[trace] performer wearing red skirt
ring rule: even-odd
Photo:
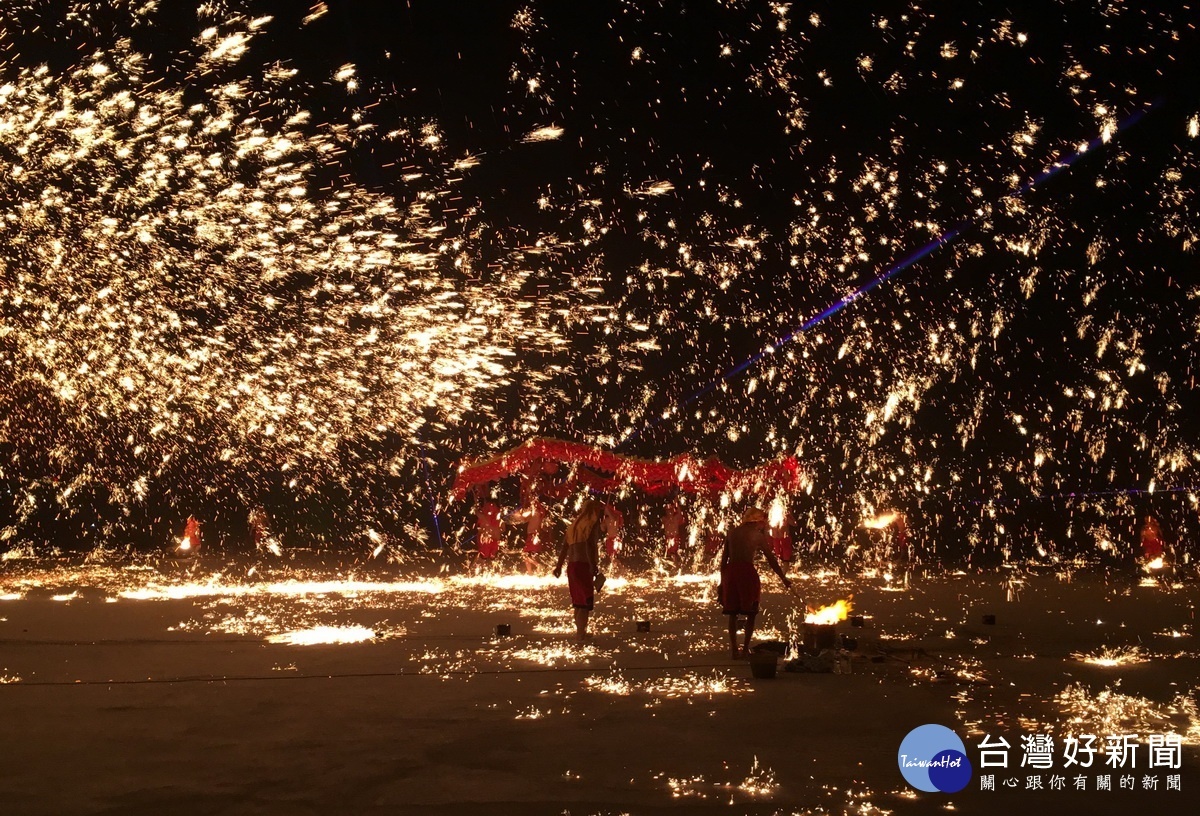
[[[588,637],[587,628],[590,615],[594,607],[594,590],[596,578],[599,574],[599,543],[602,533],[603,504],[589,499],[582,506],[579,513],[566,532],[563,543],[560,547],[554,573],[556,578],[561,575],[563,564],[569,560],[567,567],[568,586],[572,604],[578,639],[582,641]]]
[[[729,615],[729,638],[732,658],[748,657],[761,595],[761,584],[754,562],[756,555],[761,552],[766,558],[770,566],[790,591],[791,583],[781,568],[771,549],[767,533],[767,514],[759,508],[751,507],[745,511],[741,523],[727,535],[722,556],[720,598],[724,614]],[[737,620],[740,615],[746,618],[744,645],[739,652],[737,641]]]

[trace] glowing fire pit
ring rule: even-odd
[[[805,617],[802,632],[802,650],[815,654],[828,649],[837,648],[837,623],[847,619],[851,607],[850,600],[838,600],[833,604],[808,613]]]
[[[811,624],[805,623],[803,630],[803,638],[802,643],[805,651],[816,653],[826,649],[836,648],[837,640],[836,624]]]

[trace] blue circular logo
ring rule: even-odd
[[[951,793],[959,792],[969,784],[972,772],[964,743],[950,728],[936,724],[926,724],[913,729],[902,741],[898,754],[899,768],[908,785],[921,791]]]

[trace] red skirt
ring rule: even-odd
[[[758,613],[761,594],[761,584],[756,568],[752,562],[733,561],[722,567],[720,598],[724,614],[735,615],[753,615]]]
[[[572,561],[567,564],[568,585],[573,607],[577,609],[593,610],[594,605],[594,571],[591,563]]]
[[[1145,560],[1153,560],[1164,555],[1164,546],[1162,540],[1156,537],[1144,538],[1141,541],[1142,555]]]
[[[779,561],[791,562],[794,558],[794,551],[793,542],[791,536],[777,536],[770,539],[774,554]]]
[[[478,554],[480,558],[491,559],[495,557],[499,550],[499,541],[495,538],[485,535],[480,535],[478,545]]]

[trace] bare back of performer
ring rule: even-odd
[[[559,550],[554,576],[559,578],[565,561],[567,565],[568,586],[571,597],[578,639],[583,640],[587,637],[588,620],[594,607],[594,581],[599,572],[599,541],[602,534],[601,526],[603,507],[598,501],[588,500],[583,505],[579,513],[568,529]]]
[[[786,588],[791,589],[791,583],[781,568],[772,550],[767,530],[767,516],[761,509],[752,507],[746,511],[740,524],[728,533],[722,554],[720,598],[724,614],[729,615],[729,630],[731,658],[748,657],[761,595],[761,584],[754,561],[760,551],[774,572],[778,575]],[[737,621],[740,615],[746,618],[744,645],[740,652],[737,643]]]

